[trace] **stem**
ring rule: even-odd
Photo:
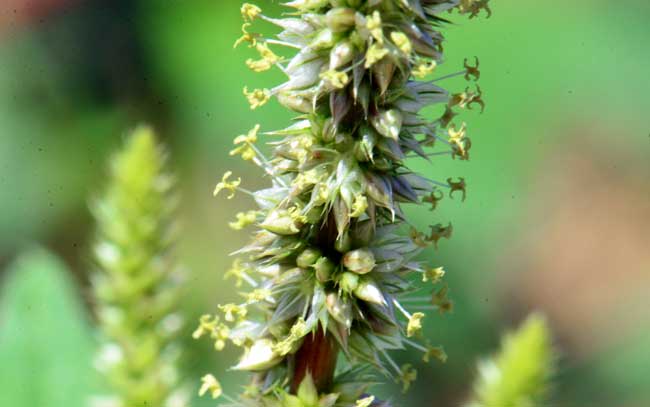
[[[318,330],[314,334],[307,337],[298,351],[295,356],[295,370],[291,385],[291,391],[295,393],[306,374],[310,373],[317,389],[321,393],[326,393],[332,384],[336,367],[338,352],[338,345],[335,338],[327,332],[319,325]],[[324,253],[328,253],[332,257],[336,252],[334,248],[337,235],[336,223],[332,213],[328,214],[324,225],[319,231],[316,239],[318,245]]]
[[[301,347],[295,355],[295,370],[291,385],[291,392],[295,394],[304,377],[309,373],[310,374],[319,393],[324,393],[328,391],[332,384],[336,367],[338,348],[336,341],[331,335],[323,331],[322,327],[319,326],[317,332],[306,337]]]

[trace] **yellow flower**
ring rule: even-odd
[[[199,391],[199,395],[203,397],[206,393],[210,392],[212,399],[216,399],[220,397],[223,393],[222,387],[218,380],[213,376],[213,375],[209,374],[204,376],[201,380],[202,381],[202,385]]]
[[[412,49],[412,45],[407,35],[402,32],[395,31],[391,33],[391,39],[396,46],[407,56],[411,55]]]
[[[252,110],[262,106],[267,103],[270,99],[271,94],[268,89],[254,89],[253,91],[249,92],[247,87],[244,87],[243,93],[246,97],[250,105]]]
[[[402,383],[403,387],[402,392],[406,393],[410,387],[410,386],[417,378],[417,370],[415,370],[411,364],[406,364],[402,366],[398,379],[397,377],[397,383]]]
[[[388,54],[388,50],[378,43],[375,43],[369,47],[366,53],[366,60],[364,66],[366,69],[369,68]]]
[[[247,28],[252,25],[249,23],[244,23],[242,26],[242,33],[243,33],[241,37],[237,39],[233,46],[233,48],[235,48],[244,42],[249,42],[251,48],[252,47],[256,46],[257,42],[257,38],[260,34],[252,34],[247,31]]]
[[[438,282],[444,277],[445,273],[443,267],[438,267],[436,268],[430,269],[424,272],[423,275],[422,281],[425,282],[431,280],[433,284],[437,283]]]
[[[257,134],[260,128],[260,124],[256,124],[254,128],[249,131],[246,135],[241,135],[236,138],[235,137],[234,144],[249,143],[251,144],[256,142],[258,138],[257,139]]]
[[[214,343],[215,350],[219,351],[223,350],[226,344],[226,340],[229,339],[230,333],[230,329],[223,323],[218,325],[214,332],[212,333],[211,338],[215,340],[215,345]]]
[[[428,363],[432,357],[438,360],[443,363],[445,363],[447,359],[447,355],[444,350],[441,346],[428,346],[427,349],[422,358],[423,362]]]
[[[242,18],[246,21],[252,21],[258,17],[261,13],[262,9],[257,6],[249,3],[244,3],[241,8],[241,12]]]
[[[422,328],[422,324],[421,322],[425,315],[426,314],[419,312],[415,312],[409,319],[407,330],[407,337],[411,337],[421,332]]]
[[[366,196],[364,195],[357,195],[352,205],[352,211],[349,216],[355,218],[361,216],[366,210],[368,206],[368,202]]]
[[[459,156],[461,160],[469,160],[469,150],[471,147],[471,140],[466,137],[466,125],[467,124],[463,123],[460,129],[457,130],[455,125],[451,125],[448,130],[449,138],[448,142],[449,142],[452,148],[452,158]]]
[[[280,60],[280,57],[271,51],[265,43],[257,43],[256,48],[261,55],[261,59],[259,60],[248,59],[246,62],[247,66],[252,70],[256,72],[262,72],[268,70]]]
[[[320,74],[320,78],[331,84],[331,86],[337,89],[341,89],[341,88],[345,87],[349,80],[348,75],[344,72],[333,70],[329,70]]]
[[[370,407],[373,402],[374,402],[375,398],[374,396],[370,396],[365,398],[357,400],[355,404],[355,407]]]
[[[261,72],[269,70],[273,65],[274,64],[270,61],[265,59],[255,60],[254,60],[250,58],[246,60],[246,64],[249,68],[255,72]]]
[[[372,15],[367,17],[366,27],[370,32],[370,33],[375,39],[379,44],[383,44],[383,39],[382,22],[380,13],[376,9]]]
[[[448,130],[449,140],[458,140],[463,139],[466,135],[466,123],[463,122],[460,129],[457,130],[455,125],[450,126]]]
[[[198,328],[193,332],[192,337],[197,340],[206,334],[211,334],[215,330],[219,320],[218,316],[213,318],[211,315],[205,315],[201,316]]]
[[[245,272],[246,268],[242,266],[240,259],[236,259],[233,263],[230,269],[224,274],[224,279],[227,279],[232,276],[236,278],[236,284],[235,282],[236,287],[241,287],[243,280],[243,275]]]
[[[245,294],[248,303],[251,304],[257,302],[263,301],[271,296],[271,291],[268,289],[256,289],[251,292]]]
[[[437,65],[436,61],[433,60],[428,62],[424,61],[420,62],[413,70],[413,75],[417,78],[421,79],[430,74],[436,69]]]
[[[233,303],[222,305],[217,306],[225,315],[225,320],[229,322],[235,322],[235,316],[240,320],[244,319],[248,312],[247,308],[245,306],[241,306]]]
[[[221,182],[218,183],[213,193],[215,196],[223,190],[228,190],[231,194],[226,198],[231,200],[234,196],[236,190],[241,183],[241,177],[233,181],[228,181],[228,178],[232,175],[232,171],[227,171],[222,178]]]
[[[482,92],[481,88],[477,84],[477,88],[476,92],[470,91],[468,87],[464,92],[453,94],[450,98],[448,105],[450,107],[458,106],[463,109],[468,108],[466,109],[472,110],[472,104],[478,104],[481,108],[481,112],[483,112],[485,108],[485,102],[482,98]]]
[[[294,191],[299,194],[307,190],[312,186],[318,184],[321,180],[323,176],[323,173],[317,169],[311,169],[304,172],[298,174],[290,184],[294,187]]]
[[[262,58],[275,61],[274,63],[278,61],[280,59],[279,58],[276,54],[272,52],[266,43],[259,43],[256,47],[257,50],[260,54]]]
[[[232,156],[240,154],[244,160],[252,160],[256,155],[255,149],[251,146],[257,141],[257,134],[261,125],[258,124],[251,130],[245,135],[240,135],[234,139],[234,144],[239,146],[232,150],[228,153]]]
[[[471,140],[465,136],[465,130],[461,129],[458,133],[450,134],[449,142],[452,148],[452,158],[455,158],[457,155],[462,160],[469,160],[469,150],[471,146]],[[452,130],[453,126],[449,129]]]
[[[219,317],[215,316],[214,318],[210,315],[203,315],[200,319],[199,327],[195,330],[192,336],[194,339],[198,339],[206,334],[210,334],[210,337],[215,340],[215,349],[219,351],[225,347],[226,343],[225,341],[229,338],[230,330],[225,324],[219,322]]]
[[[294,346],[308,333],[308,329],[304,319],[299,318],[296,322],[292,327],[288,336],[283,340],[274,345],[274,351],[278,353],[279,355],[284,356],[290,353],[294,350]]]
[[[236,216],[237,220],[234,222],[229,222],[229,226],[234,230],[241,230],[246,227],[255,223],[257,219],[257,216],[262,213],[260,211],[250,210],[251,211],[237,213]]]
[[[318,9],[326,6],[329,2],[329,0],[294,0],[285,4],[286,6],[296,8],[303,11]]]

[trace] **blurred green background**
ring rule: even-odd
[[[650,321],[648,293],[650,273],[650,4],[645,0],[495,1],[493,18],[469,21],[454,16],[455,25],[447,27],[446,63],[439,72],[458,71],[465,57],[480,56],[482,71],[481,86],[488,104],[485,114],[464,113],[474,143],[470,163],[447,160],[415,161],[411,165],[435,179],[464,175],[469,185],[467,202],[447,199],[435,213],[423,208],[410,211],[418,224],[453,221],[455,236],[427,255],[434,265],[445,265],[456,307],[453,315],[429,317],[427,336],[444,345],[450,358],[446,365],[419,366],[420,377],[410,394],[400,396],[397,384],[384,391],[405,406],[454,406],[466,398],[477,358],[494,350],[501,332],[521,320],[530,310],[542,310],[551,322],[561,354],[554,406],[650,406]],[[231,232],[225,224],[239,208],[253,205],[243,197],[231,201],[211,198],[211,189],[226,169],[233,169],[251,189],[266,184],[256,169],[226,155],[233,138],[260,122],[265,130],[284,127],[291,116],[274,102],[252,113],[241,93],[242,86],[265,87],[282,80],[279,74],[254,74],[244,67],[249,49],[231,49],[240,27],[239,0],[40,0],[3,0],[0,4],[0,406],[82,406],[88,397],[102,390],[102,382],[91,366],[96,344],[87,273],[92,224],[86,202],[103,186],[106,157],[120,145],[127,131],[141,122],[153,124],[171,151],[183,198],[181,256],[190,273],[184,311],[187,321],[185,375],[193,388],[205,372],[223,372],[234,359],[232,352],[216,354],[207,342],[196,343],[189,338],[196,319],[233,295],[233,285],[222,281],[229,253],[246,241],[246,234]],[[230,395],[236,393],[246,375],[230,373],[220,375]],[[281,12],[277,1],[259,1],[269,14]],[[463,80],[450,80],[444,86],[457,91],[465,88]],[[399,361],[416,360],[418,356],[403,354]],[[215,404],[198,398],[194,406]]]

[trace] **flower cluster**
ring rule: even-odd
[[[185,405],[188,394],[180,385],[177,363],[179,348],[174,340],[183,324],[176,312],[180,292],[179,269],[173,256],[174,230],[173,213],[177,202],[172,191],[174,178],[165,172],[166,154],[156,143],[152,130],[144,126],[134,131],[124,149],[114,156],[110,164],[110,180],[104,196],[91,206],[97,223],[97,235],[94,251],[96,270],[92,277],[100,327],[103,332],[103,345],[96,364],[112,387],[114,394],[107,398],[98,398],[98,405],[114,407],[149,406],[156,407]]]
[[[471,144],[465,125],[452,123],[459,109],[485,108],[480,88],[453,94],[438,85],[443,78],[422,81],[441,64],[443,37],[439,30],[447,21],[441,13],[456,11],[473,17],[488,9],[486,0],[295,0],[285,4],[294,11],[286,19],[267,18],[259,7],[247,3],[242,7],[243,35],[234,45],[247,44],[258,51],[261,59],[245,62],[257,73],[277,66],[289,79],[272,89],[243,90],[253,110],[275,97],[279,103],[298,114],[294,123],[285,129],[261,133],[273,139],[273,156],[267,159],[256,146],[260,126],[235,139],[233,154],[255,163],[270,177],[271,187],[253,192],[241,188],[239,179],[230,182],[228,172],[215,191],[243,192],[253,197],[259,209],[239,214],[232,226],[238,230],[250,225],[256,227],[251,243],[235,253],[238,258],[226,275],[252,287],[240,304],[222,306],[223,315],[205,316],[195,336],[209,335],[220,350],[226,340],[243,348],[243,356],[234,369],[254,372],[252,383],[234,405],[257,406],[388,406],[366,394],[369,385],[377,381],[373,372],[381,372],[408,387],[417,375],[412,365],[398,366],[388,352],[411,346],[421,351],[426,362],[432,358],[446,360],[443,350],[422,339],[423,309],[437,309],[442,313],[452,309],[445,286],[434,289],[432,295],[417,295],[440,283],[445,271],[425,266],[417,257],[421,250],[451,236],[452,226],[434,225],[428,235],[409,226],[402,205],[426,203],[435,208],[446,190],[465,199],[465,179],[439,181],[416,174],[407,166],[408,158],[446,156],[468,161]],[[255,20],[277,25],[282,31],[272,40],[250,31]],[[479,79],[478,60],[454,75],[471,81]],[[437,104],[444,106],[444,113],[432,122],[420,113],[425,107]],[[289,60],[277,55],[270,48],[283,46],[297,51]],[[217,383],[213,376],[205,376],[206,390]],[[336,366],[339,351],[345,361]]]

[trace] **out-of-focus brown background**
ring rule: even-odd
[[[409,212],[420,223],[454,222],[454,238],[428,254],[433,264],[445,266],[456,305],[454,315],[428,317],[427,336],[445,346],[450,357],[447,365],[420,366],[420,378],[409,395],[401,397],[396,386],[386,391],[407,406],[457,406],[467,394],[476,359],[494,350],[501,332],[521,320],[531,309],[544,312],[553,326],[561,356],[556,385],[556,406],[650,406],[650,135],[650,51],[650,3],[644,0],[513,1],[494,1],[494,18],[468,21],[454,16],[455,25],[449,26],[445,72],[457,71],[466,55],[481,57],[482,85],[488,105],[485,114],[465,113],[473,141],[472,160],[467,163],[438,159],[431,164],[413,162],[414,167],[434,178],[464,175],[470,188],[466,202],[446,199],[435,213],[423,207]],[[235,290],[222,277],[230,262],[227,254],[246,241],[246,234],[231,232],[225,224],[239,208],[253,205],[245,197],[229,201],[210,197],[214,184],[228,168],[240,174],[251,189],[265,184],[255,169],[227,156],[232,138],[261,122],[266,129],[282,128],[292,117],[275,103],[251,113],[240,88],[268,86],[281,80],[280,73],[254,74],[244,68],[249,49],[231,49],[241,25],[238,0],[111,0],[3,0],[0,4],[0,354],[10,348],[14,357],[0,366],[16,380],[0,385],[6,406],[59,406],[45,394],[55,388],[69,396],[66,407],[102,389],[89,361],[94,350],[91,304],[87,296],[88,248],[92,229],[87,200],[102,188],[106,157],[119,146],[127,130],[142,122],[153,124],[171,151],[183,198],[181,256],[190,273],[183,310],[188,320],[184,374],[192,385],[207,371],[223,371],[235,359],[231,353],[215,354],[207,343],[194,343],[189,337],[195,318],[213,309]],[[17,281],[29,266],[58,268],[64,278],[41,296],[31,297]],[[229,372],[221,376],[232,394],[245,376]],[[258,1],[269,14],[281,12],[277,2]],[[39,246],[40,260],[26,260],[20,254]],[[11,399],[11,385],[29,388],[21,398]],[[451,80],[445,85],[454,90],[464,90],[463,80]],[[6,319],[16,317],[20,324],[2,324]],[[399,361],[418,358],[404,353]],[[193,405],[213,405],[196,399]],[[75,377],[61,385],[66,374]]]

